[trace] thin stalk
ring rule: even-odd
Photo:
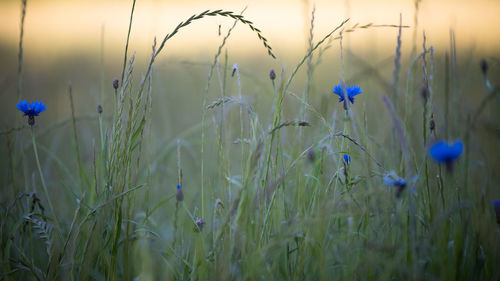
[[[49,195],[44,176],[41,167],[38,154],[35,136],[34,129],[31,125],[30,130],[32,138],[33,149],[35,154],[36,162],[40,176],[42,184],[43,190],[47,199],[48,204],[56,222],[58,221],[57,216]]]
[[[133,2],[130,17],[128,30],[126,43],[125,47],[123,65],[122,72],[120,81],[120,85],[123,86],[123,81],[126,67],[127,61],[127,57],[129,42],[131,30],[133,19],[133,15],[134,13],[136,0],[133,0]],[[147,77],[147,76],[148,75],[144,76]]]

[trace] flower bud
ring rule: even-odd
[[[273,82],[276,78],[276,74],[274,70],[275,69],[271,69],[269,75],[270,78]]]
[[[432,133],[435,129],[435,122],[433,114],[431,115],[430,126],[430,130]]]
[[[484,58],[482,61],[481,59],[480,66],[483,73],[484,74],[486,74],[488,70],[488,64],[486,60]]]
[[[181,185],[177,185],[177,190],[176,199],[178,202],[182,202],[184,198],[184,196],[182,190]]]
[[[113,81],[113,85],[112,83],[114,89],[116,89],[114,90],[118,89],[119,85],[119,80],[118,79],[114,79]]]
[[[102,114],[103,110],[102,104],[101,106],[100,103],[97,107],[97,110],[98,114]]]

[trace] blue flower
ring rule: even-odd
[[[450,164],[454,161],[459,158],[463,151],[463,143],[460,141],[456,141],[452,144],[449,144],[443,141],[439,141],[432,145],[429,150],[430,155],[436,162]]]
[[[362,93],[362,89],[358,86],[354,85],[350,86],[345,87],[345,92],[347,93],[347,97],[349,101],[353,104],[354,102],[354,97]],[[343,102],[346,97],[344,93],[344,89],[342,85],[343,84],[339,84],[333,87],[333,93],[339,96],[339,102]]]
[[[395,194],[398,199],[401,195],[404,190],[405,190],[407,185],[414,185],[414,184],[418,178],[418,176],[413,177],[413,178],[408,181],[404,178],[398,176],[394,171],[390,171],[390,172],[384,175],[383,178],[383,184],[388,186],[392,186],[396,187],[396,189]],[[416,192],[414,188],[412,188],[411,191],[412,193]]]
[[[343,161],[345,165],[349,165],[350,161],[351,163],[351,158],[348,154],[344,154],[343,157]]]
[[[383,176],[383,181],[384,185],[400,187],[404,188],[406,185],[407,184],[405,179],[398,176],[396,174],[394,171],[392,171],[387,174]]]
[[[37,116],[47,108],[42,101],[32,101],[34,102],[28,103],[25,99],[17,104],[17,108],[24,113],[25,116]]]
[[[34,101],[30,103],[28,103],[25,99],[17,104],[17,108],[24,113],[24,115],[29,117],[28,120],[28,124],[32,127],[35,123],[35,118],[33,117],[37,116],[47,108],[42,101]]]

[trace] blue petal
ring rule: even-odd
[[[496,199],[498,200],[492,200],[493,207],[496,214],[500,214],[500,200]]]
[[[348,154],[344,154],[343,159],[344,157],[344,162],[347,166],[350,162],[351,160],[351,158]]]
[[[362,93],[362,89],[358,86],[354,85],[351,86],[347,87],[346,88],[347,95],[352,104],[353,102],[354,104],[354,97]]]
[[[500,213],[500,200],[496,199],[498,200],[492,200],[492,202],[494,209],[497,214]]]
[[[456,159],[462,154],[463,150],[463,143],[460,141],[456,141],[450,148],[450,156],[452,159],[450,160],[454,160]]]
[[[430,156],[437,162],[451,162],[455,160],[462,154],[463,150],[463,143],[460,141],[456,141],[452,146],[443,141],[439,141],[430,147],[429,152]]]
[[[446,142],[442,141],[439,141],[430,147],[429,152],[430,156],[436,161],[439,162],[443,162],[446,160],[447,156],[447,150],[448,146]]]
[[[24,113],[27,114],[29,110],[29,106],[26,100],[24,100],[22,101],[17,104],[17,108]]]
[[[177,190],[181,190],[181,185],[177,185]]]
[[[343,88],[341,84],[337,84],[339,85],[334,86],[333,91],[333,93],[338,95],[339,97],[339,102],[341,102],[345,99],[344,98]]]
[[[383,183],[384,185],[401,187],[405,187],[406,185],[406,181],[405,179],[398,176],[396,174],[394,171],[392,171],[387,174],[383,176]]]
[[[384,175],[383,178],[383,184],[386,185],[391,186],[395,185],[396,181],[397,180],[395,180],[391,177],[388,175]]]
[[[31,105],[31,110],[32,110],[34,115],[37,116],[38,116],[38,114],[42,112],[47,108],[44,104],[43,102],[39,101],[34,101]]]

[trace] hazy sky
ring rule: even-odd
[[[244,16],[255,23],[278,52],[301,51],[305,48],[305,41],[310,14],[313,4],[316,8],[315,23],[315,35],[318,39],[349,16],[351,25],[356,23],[399,24],[399,13],[403,14],[403,24],[414,26],[414,1],[309,1],[258,0],[250,1],[179,1],[141,0],[137,1],[132,32],[132,49],[149,49],[154,37],[162,37],[181,21],[186,19],[191,15],[207,9],[222,9],[240,12],[247,6]],[[99,52],[103,37],[106,50],[123,45],[132,1],[28,1],[25,34],[26,54],[45,54],[65,52]],[[448,46],[450,26],[455,29],[458,48],[470,48],[481,52],[494,53],[500,49],[500,1],[422,1],[420,7],[418,37],[425,30],[430,44]],[[217,46],[220,39],[218,32],[219,24],[223,33],[228,29],[233,21],[218,17],[203,19],[187,27],[168,44],[170,52],[199,53],[207,46]],[[19,35],[20,1],[0,1],[0,48],[16,48]],[[397,29],[379,28],[370,30],[356,31],[349,39],[351,44],[360,48],[373,48],[384,49],[390,46],[394,46]],[[265,52],[253,33],[247,27],[239,26],[232,35],[231,43],[242,52]],[[407,39],[412,39],[413,29],[406,29],[403,34]],[[109,56],[114,54],[111,50]]]

